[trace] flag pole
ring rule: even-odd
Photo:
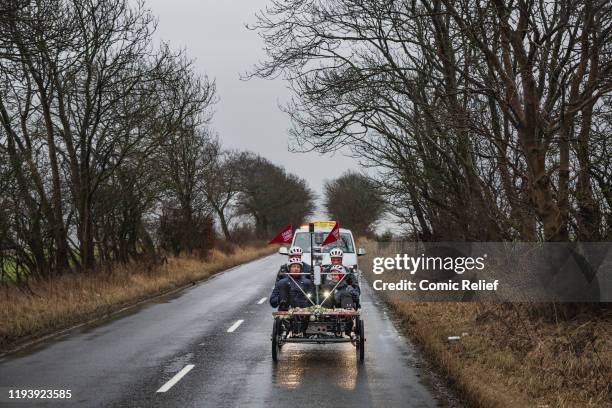
[[[310,261],[311,265],[311,273],[315,274],[314,273],[314,261],[313,263],[314,257],[314,223],[309,223],[310,241],[310,247],[311,257]],[[315,293],[316,303],[318,306],[319,302],[319,286],[317,283],[315,286]]]

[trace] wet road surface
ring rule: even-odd
[[[362,284],[362,310],[366,331],[365,364],[357,365],[354,347],[349,344],[305,345],[285,344],[278,364],[271,361],[272,308],[267,304],[276,271],[284,257],[273,255],[229,270],[180,293],[137,308],[106,322],[78,330],[0,360],[0,406],[170,407],[281,407],[374,406],[431,407],[460,405],[440,385],[432,387],[432,374],[423,368],[417,351],[396,329],[386,309],[366,285]],[[40,401],[7,399],[9,389],[71,389],[71,400]]]

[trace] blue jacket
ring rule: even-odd
[[[289,299],[289,306],[298,307],[307,307],[312,305],[308,298],[302,292],[299,287],[305,292],[314,296],[314,287],[311,281],[303,276],[294,280],[287,276],[277,281],[270,297],[270,305],[273,307],[278,307],[280,302],[281,288],[285,287],[288,289]]]

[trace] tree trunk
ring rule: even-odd
[[[219,218],[221,225],[222,231],[226,240],[231,241],[232,240],[228,225],[224,213],[223,209],[214,207],[216,208],[215,209]]]
[[[589,156],[589,139],[592,120],[592,105],[588,105],[582,112],[582,124],[576,148],[578,161],[579,165],[576,192],[576,198],[578,205],[578,212],[576,216],[577,226],[577,237],[579,241],[589,242],[592,241],[600,241],[602,237],[600,231],[601,214],[600,209],[595,200],[591,183],[590,173],[591,169],[591,162]]]

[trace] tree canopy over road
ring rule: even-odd
[[[365,0],[274,0],[253,26],[264,38],[269,58],[258,65],[253,74],[263,77],[283,76],[288,79],[297,97],[286,107],[294,122],[293,134],[297,149],[327,152],[348,146],[364,165],[376,167],[392,209],[414,235],[426,240],[569,240],[598,241],[612,238],[612,156],[611,152],[612,30],[612,5],[606,1],[585,1]]]
[[[269,197],[284,193],[287,200],[304,200],[303,207],[290,209],[282,203],[289,213],[279,211],[275,214],[301,223],[312,207],[311,194],[305,182],[253,154],[224,151],[209,125],[217,95],[214,81],[196,71],[186,53],[152,41],[157,21],[143,3],[126,0],[14,0],[2,2],[0,19],[0,211],[0,282],[7,271],[18,278],[28,276],[46,277],[72,269],[89,270],[104,265],[144,257],[156,259],[160,249],[173,253],[188,252],[205,255],[213,243],[213,219],[219,219],[225,238],[231,239],[229,221],[239,205],[243,213],[253,218],[262,237],[279,223],[263,210]],[[247,182],[256,173],[269,188],[257,191]],[[237,173],[240,165],[248,165],[252,174]],[[265,191],[267,199],[256,195]]]

